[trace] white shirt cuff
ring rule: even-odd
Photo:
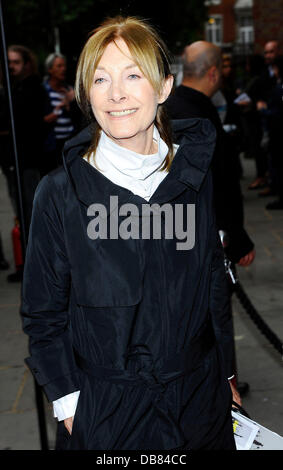
[[[75,414],[76,409],[80,391],[76,391],[72,393],[62,397],[54,401],[53,402],[53,413],[54,417],[58,419],[58,421],[61,421],[67,418],[74,416]]]
[[[75,413],[80,392],[81,391],[76,391],[72,393],[62,397],[61,398],[54,401],[53,402],[53,413],[54,417],[58,419],[58,421],[61,421],[75,415]],[[234,375],[232,375],[232,376],[227,379],[229,380],[233,379]]]

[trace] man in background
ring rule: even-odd
[[[12,97],[19,170],[21,182],[23,200],[24,222],[26,239],[28,239],[29,228],[31,219],[32,207],[33,199],[35,190],[40,180],[41,169],[43,164],[43,139],[44,133],[43,118],[45,94],[37,68],[36,58],[31,50],[22,45],[11,45],[8,49],[8,60],[12,92]],[[16,181],[14,157],[11,146],[9,150],[10,154],[9,159],[11,164],[9,168],[8,184],[10,185],[9,194],[17,194],[17,185]],[[16,272],[9,275],[7,279],[10,282],[17,282],[22,280],[22,276],[23,266],[17,266]],[[16,218],[19,218],[18,201],[16,200],[14,206],[16,210]]]
[[[221,50],[213,44],[203,41],[198,41],[185,48],[184,55],[184,70],[182,83],[169,98],[166,103],[168,113],[171,119],[205,118],[211,121],[217,132],[216,146],[212,162],[212,170],[214,182],[214,192],[216,217],[219,230],[225,231],[229,239],[229,245],[225,251],[231,261],[242,266],[248,266],[253,260],[255,255],[254,246],[244,227],[244,215],[238,162],[234,155],[229,136],[224,130],[217,110],[211,101],[212,97],[221,86],[222,64]]]
[[[216,129],[216,144],[212,162],[212,173],[214,184],[214,202],[218,229],[226,233],[227,246],[225,246],[225,252],[230,261],[241,266],[248,266],[253,262],[255,255],[254,244],[248,235],[244,227],[244,216],[242,196],[240,184],[240,177],[237,148],[236,152],[228,133],[224,131],[218,112],[211,99],[221,87],[222,69],[222,58],[221,49],[211,43],[203,41],[198,41],[185,48],[183,57],[184,63],[183,80],[181,85],[176,88],[174,94],[170,96],[166,103],[168,113],[171,119],[205,118],[210,120]],[[248,390],[248,383],[238,383],[235,377],[230,377],[233,383],[242,395]],[[236,360],[235,356],[235,374],[237,373]],[[234,290],[230,289],[231,295]]]
[[[256,105],[262,119],[262,124],[268,135],[268,163],[269,183],[267,187],[258,194],[261,196],[268,196],[277,195],[278,199],[266,205],[266,209],[270,210],[283,209],[282,172],[281,141],[281,131],[283,123],[282,118],[282,58],[279,54],[279,50],[278,41],[272,40],[266,43],[264,47],[264,54],[265,66],[259,80],[259,84],[257,88]]]

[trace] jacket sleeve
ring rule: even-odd
[[[219,235],[215,225],[213,225],[213,232],[212,236],[214,241],[214,247],[212,265],[210,292],[210,299],[209,297],[211,315],[214,332],[216,339],[221,360],[224,365],[224,369],[225,377],[231,378],[235,372],[234,367],[235,363],[234,352],[234,343],[233,322],[231,306],[231,300],[229,290],[228,281],[226,275],[224,263],[224,254],[223,249]]]
[[[21,299],[21,313],[23,321],[23,330],[29,337],[29,348],[30,356],[25,360],[39,385],[41,385],[49,401],[53,401],[79,389],[78,372],[74,357],[68,321],[68,310],[71,278],[69,264],[65,248],[62,218],[60,214],[60,204],[56,203],[56,188],[50,176],[46,175],[42,179],[37,187],[34,198],[32,217],[26,254]]]
[[[238,263],[240,259],[254,249],[254,244],[244,227],[244,209],[242,193],[240,183],[237,152],[233,150],[235,146],[227,134],[222,129],[219,133],[215,155],[212,166],[213,173],[214,193],[216,220],[218,228],[227,232],[229,240],[229,245],[225,250],[228,257],[233,263]]]

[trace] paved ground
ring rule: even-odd
[[[12,208],[8,197],[4,176],[0,173],[0,225],[6,257],[11,264],[10,271],[0,271],[0,329],[1,333],[0,350],[0,449],[23,450],[40,450],[37,416],[34,395],[34,384],[32,376],[22,361],[27,355],[27,338],[22,332],[19,314],[20,284],[10,284],[6,282],[6,275],[13,271],[13,258],[11,240],[11,230],[13,226],[13,217]],[[239,278],[253,303],[268,324],[281,339],[283,336],[283,211],[270,213],[265,210],[266,199],[259,199],[256,192],[245,190],[254,175],[254,166],[252,160],[243,161],[245,177],[243,181],[243,190],[245,198],[246,226],[257,247],[257,255],[252,267],[238,269]],[[244,310],[235,296],[233,306],[236,345],[239,375],[239,379],[250,384],[250,392],[243,400],[243,404],[253,420],[258,422],[283,436],[283,373],[281,356],[259,331]],[[45,399],[45,406],[50,450],[54,446],[55,423],[50,406]]]

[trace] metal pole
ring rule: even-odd
[[[6,41],[4,26],[4,22],[2,6],[2,0],[0,0],[0,18],[1,36],[3,52],[4,71],[3,75],[5,80],[10,114],[10,121],[14,154],[18,192],[18,206],[21,231],[21,239],[23,258],[25,260],[26,247],[27,243],[26,236],[25,224],[23,207],[23,203],[21,182],[19,164],[17,148],[15,126],[13,109],[11,89],[8,64]],[[48,442],[44,406],[42,389],[39,386],[36,381],[34,381],[35,387],[35,393],[40,436],[41,446],[42,450],[48,450]]]
[[[60,53],[61,52],[60,47],[60,34],[59,29],[56,25],[56,27],[54,27],[54,40],[55,44],[54,49],[56,53]]]
[[[7,53],[6,40],[5,36],[3,15],[2,4],[2,0],[0,0],[0,14],[1,36],[3,52],[4,70],[3,77],[6,83],[6,89],[7,95],[10,114],[10,124],[12,136],[12,140],[14,152],[14,157],[16,173],[17,184],[18,190],[18,206],[19,214],[18,214],[20,222],[23,259],[25,258],[26,244],[26,236],[24,216],[23,208],[22,195],[21,183],[18,157],[16,139],[14,118],[12,100],[10,80],[9,73]]]

